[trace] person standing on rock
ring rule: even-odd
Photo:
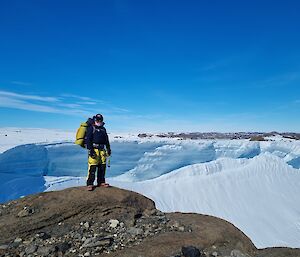
[[[93,117],[92,125],[88,127],[87,131],[86,138],[87,149],[89,150],[88,163],[88,170],[87,187],[88,191],[92,191],[94,188],[95,175],[97,169],[97,186],[106,187],[110,185],[105,182],[106,162],[107,157],[111,156],[111,150],[108,136],[105,128],[104,127],[103,116],[100,114],[98,114]]]

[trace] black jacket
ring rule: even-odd
[[[94,124],[89,126],[88,125],[86,137],[87,149],[91,150],[92,148],[93,150],[93,144],[104,145],[105,145],[108,152],[110,152],[110,145],[108,136],[106,130],[103,125],[101,126],[97,126]]]

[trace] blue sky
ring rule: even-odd
[[[93,113],[103,113],[109,131],[270,131],[300,131],[300,34],[299,1],[232,1],[126,0],[81,1],[49,0],[41,1],[5,0],[0,2],[0,127],[46,127],[72,130]]]

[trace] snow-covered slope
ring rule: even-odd
[[[58,130],[49,129],[35,128],[14,128],[8,127],[10,128],[0,128],[0,153],[1,153],[11,148],[22,144],[37,143],[61,142],[68,141],[74,141],[75,132],[70,132]]]
[[[257,247],[280,246],[300,247],[300,175],[300,171],[289,166],[281,159],[271,154],[265,153],[251,159],[235,159],[223,158],[207,163],[190,165],[154,179],[136,183],[120,182],[112,178],[111,183],[117,186],[139,192],[154,200],[158,208],[164,211],[194,212],[207,214],[223,218],[233,223],[250,237]]]
[[[107,172],[110,184],[139,192],[151,198],[155,201],[158,208],[164,211],[179,211],[204,213],[223,218],[231,222],[248,235],[258,247],[281,246],[300,247],[300,203],[299,199],[300,191],[300,141],[281,140],[264,142],[250,142],[246,140],[184,140],[151,138],[140,139],[135,135],[122,135],[122,137],[111,136],[113,154],[111,158],[111,167]],[[29,144],[16,146],[0,154],[0,202],[37,192],[63,189],[67,187],[85,185],[87,151],[71,143],[74,135],[58,134],[55,138],[55,132],[50,132],[43,135],[44,131],[34,131],[31,140],[29,130],[19,132],[25,137],[24,141],[0,141],[4,142],[1,149],[6,149],[16,145],[21,142],[32,143],[35,139],[38,144]],[[8,134],[13,132],[1,131]]]

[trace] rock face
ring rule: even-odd
[[[0,206],[0,256],[93,256],[152,257],[164,256],[169,257],[190,257],[194,256],[207,257],[217,256],[238,257],[263,257],[268,256],[273,257],[300,256],[300,249],[272,248],[258,250],[246,236],[229,222],[210,216],[195,214],[169,213],[163,213],[155,209],[154,201],[136,193],[112,187],[108,188],[98,188],[90,193],[82,187],[78,187],[55,192],[49,192],[31,196],[15,201]]]

